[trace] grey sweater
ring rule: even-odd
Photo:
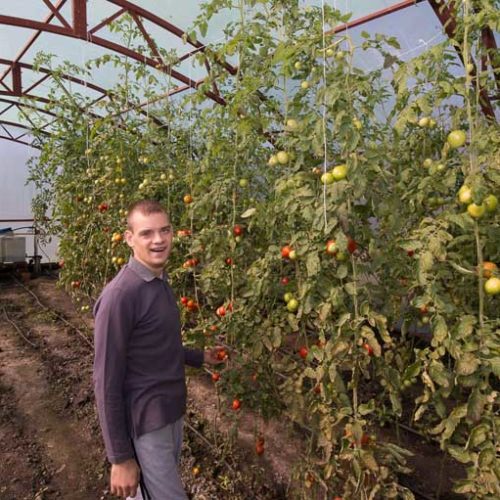
[[[119,463],[134,457],[131,439],[160,428],[179,419],[185,413],[186,393],[184,364],[199,367],[203,364],[203,351],[185,349],[182,344],[179,313],[175,298],[166,278],[157,278],[150,270],[132,257],[112,281],[107,284],[94,307],[95,325],[95,351],[93,381],[100,423],[108,458],[111,463]]]

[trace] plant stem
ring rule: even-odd
[[[479,306],[479,321],[481,332],[484,327],[484,305],[483,272],[483,260],[482,249],[479,230],[479,224],[475,219],[474,224],[474,232],[476,243],[477,262],[478,274],[478,284]]]

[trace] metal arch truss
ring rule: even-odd
[[[19,50],[14,60],[0,59],[0,64],[6,65],[6,69],[0,75],[0,96],[5,96],[19,100],[17,105],[21,105],[20,98],[28,98],[47,103],[47,99],[32,94],[37,87],[53,75],[53,71],[48,68],[39,67],[35,68],[31,64],[25,63],[22,59],[42,33],[50,33],[86,41],[98,45],[116,53],[121,54],[167,74],[179,82],[179,85],[169,91],[170,96],[186,90],[197,88],[205,80],[193,80],[165,63],[157,46],[144,24],[145,20],[187,42],[193,49],[179,58],[179,62],[191,57],[199,51],[203,51],[205,46],[199,42],[191,40],[183,30],[149,11],[126,0],[104,0],[117,8],[114,13],[93,26],[88,25],[88,10],[87,0],[38,0],[51,10],[42,21],[4,15],[0,15],[0,24],[31,29],[33,33]],[[152,56],[146,56],[125,46],[102,37],[99,32],[124,14],[129,14],[142,34]],[[69,75],[58,75],[61,80],[71,81],[94,91],[102,95],[93,103],[105,97],[113,99],[108,90],[98,86],[89,81]],[[41,77],[27,88],[23,83],[23,73],[27,70],[41,72]],[[211,90],[204,93],[219,104],[226,104],[214,83]],[[72,19],[68,19],[60,12],[67,3],[71,4]],[[234,68],[227,64],[222,64],[228,71],[235,73]],[[165,125],[154,117],[148,116],[159,125]],[[204,64],[210,72],[208,59]],[[2,137],[13,141],[13,137]],[[36,111],[45,112],[40,107]],[[137,112],[145,114],[141,108]],[[1,112],[6,112],[11,106]],[[6,80],[10,74],[10,81]]]
[[[114,13],[93,26],[89,26],[87,0],[37,0],[46,6],[50,12],[42,21],[4,15],[0,15],[0,24],[31,29],[33,33],[19,50],[14,60],[0,59],[1,64],[8,66],[0,76],[0,94],[17,99],[24,97],[31,97],[41,102],[48,101],[42,97],[35,97],[29,93],[52,75],[52,70],[45,68],[36,68],[43,76],[28,88],[23,86],[23,71],[35,69],[21,60],[41,34],[45,32],[82,40],[95,44],[128,57],[165,73],[179,81],[180,85],[170,91],[171,95],[198,87],[204,80],[195,81],[171,67],[164,60],[153,38],[145,25],[145,20],[186,42],[193,48],[180,57],[178,63],[205,49],[202,43],[190,39],[186,32],[166,20],[128,0],[103,0],[117,9]],[[147,56],[103,37],[101,30],[124,14],[128,14],[134,21],[152,54]],[[349,27],[354,27],[422,2],[428,1],[443,24],[448,35],[454,35],[454,25],[453,12],[448,3],[434,0],[404,0],[391,6],[338,27],[327,34],[333,34]],[[112,98],[108,91],[90,82],[67,75],[60,78],[83,85],[99,93],[99,100],[105,97]],[[226,104],[214,82],[211,90],[204,93],[218,104]],[[494,115],[488,95],[481,93],[481,99],[484,114],[494,119]],[[486,26],[482,39],[486,47],[490,49],[496,48],[495,40],[490,30]],[[67,19],[60,11],[67,4],[71,4],[71,19]],[[235,68],[224,62],[217,62],[231,73],[235,75]],[[497,69],[491,56],[490,63],[497,77]],[[9,74],[12,76],[10,85],[5,81]],[[207,58],[205,64],[209,73],[211,69]],[[0,139],[17,140],[9,135]],[[38,107],[36,111],[45,112]],[[481,61],[484,68],[486,61]],[[19,106],[27,106],[18,102]]]

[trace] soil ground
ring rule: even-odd
[[[108,493],[108,469],[94,406],[91,380],[92,362],[92,318],[79,313],[65,293],[57,287],[55,277],[44,277],[22,282],[9,275],[0,276],[0,437],[2,444],[0,455],[0,500],[52,499],[89,500],[114,498]],[[289,484],[293,466],[301,449],[300,438],[280,421],[263,422],[250,413],[240,412],[240,433],[232,433],[234,416],[219,410],[220,403],[208,374],[201,372],[190,372],[188,379],[189,402],[181,472],[189,497],[197,500],[222,499],[285,499],[294,497],[285,485]],[[435,445],[423,442],[402,431],[399,442],[416,452],[411,464],[417,472],[410,478],[403,478],[411,488],[424,493],[416,498],[436,498],[435,491],[440,490],[440,500],[459,498],[450,493],[451,479],[461,476],[461,470],[442,460]],[[266,439],[266,453],[258,458],[254,451],[256,427]],[[391,431],[380,431],[394,439]]]

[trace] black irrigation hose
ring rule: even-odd
[[[4,316],[8,323],[12,325],[20,336],[30,345],[35,348],[38,348],[38,345],[29,340],[24,334],[22,330],[20,328],[14,321],[10,319],[7,313],[6,307],[2,307]]]
[[[35,293],[25,286],[16,278],[12,276],[13,280],[33,297],[39,306],[46,311],[50,312],[55,315],[57,319],[58,319],[65,324],[75,331],[92,349],[94,348],[93,343],[89,340],[87,335],[71,323],[64,318],[53,309],[43,304]]]

